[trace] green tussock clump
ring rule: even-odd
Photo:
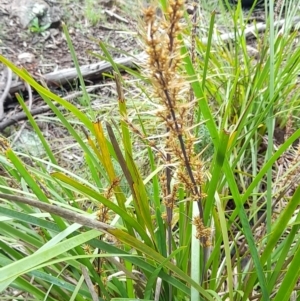
[[[250,53],[248,40],[244,33],[247,19],[239,6],[227,8],[226,15],[235,35],[222,42],[215,11],[205,12],[195,5],[191,16],[186,13],[186,2],[178,0],[162,1],[143,9],[140,31],[141,44],[147,58],[136,70],[124,67],[131,77],[124,77],[104,43],[98,42],[106,60],[112,64],[116,98],[113,110],[103,106],[96,112],[87,92],[67,29],[63,28],[76,67],[85,105],[84,111],[39,84],[23,70],[18,68],[0,55],[0,60],[38,93],[52,110],[56,124],[68,132],[72,146],[66,149],[77,151],[82,157],[80,169],[64,166],[37,122],[31,115],[23,99],[18,95],[18,100],[28,118],[28,123],[40,141],[43,156],[28,154],[11,146],[10,139],[0,138],[0,291],[4,299],[15,293],[24,298],[38,300],[161,300],[238,300],[288,300],[300,298],[298,288],[300,251],[299,244],[299,146],[300,131],[296,126],[299,119],[299,68],[300,52],[293,29],[293,9],[286,9],[286,27],[278,34],[273,9],[266,12],[268,20],[264,37],[257,32],[257,41],[250,46],[256,55]]]

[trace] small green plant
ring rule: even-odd
[[[85,3],[85,15],[87,19],[91,24],[93,26],[94,26],[99,23],[100,20],[105,20],[105,17],[103,13],[100,8],[97,7],[97,2],[94,0],[86,0]]]
[[[35,33],[43,33],[49,28],[51,24],[48,24],[41,26],[39,22],[39,18],[37,17],[35,17],[31,22],[29,28],[30,32]]]

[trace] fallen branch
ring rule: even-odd
[[[38,82],[42,82],[49,87],[64,85],[73,81],[79,77],[75,68],[69,68],[49,73],[44,75],[40,75],[39,78],[34,77]],[[267,28],[267,24],[263,23],[257,23],[259,24],[248,26],[244,31],[233,32],[213,35],[212,40],[214,44],[223,44],[234,40],[237,35],[245,35],[246,39],[257,38],[256,34],[265,32]],[[81,66],[80,69],[82,75],[85,80],[93,80],[101,78],[104,73],[111,72],[113,69],[112,65],[108,62],[100,61],[102,62]],[[122,66],[129,68],[135,68],[143,63],[147,58],[145,51],[135,56],[119,58],[114,59],[115,64],[122,70]],[[293,27],[300,22],[300,16],[297,16],[288,21],[284,19],[274,22],[274,26],[278,31],[288,24]],[[14,117],[0,123],[0,131],[3,131],[4,128],[26,118],[25,113],[18,113]],[[20,81],[16,82],[12,82],[10,85],[9,93],[13,94],[25,89],[25,84]],[[31,110],[31,114],[34,115],[40,114],[49,110],[48,106],[43,106],[43,107]],[[208,38],[206,37],[201,40],[203,44],[208,44]],[[0,118],[1,116],[1,101],[0,103]]]
[[[227,43],[234,39],[238,35],[245,35],[246,39],[257,38],[256,34],[265,32],[268,25],[264,23],[258,23],[258,24],[249,26],[244,30],[230,32],[222,34],[213,34],[212,40],[214,44],[218,44]],[[74,81],[78,76],[76,68],[70,68],[66,69],[60,70],[42,75],[35,79],[38,81],[42,81],[48,86],[60,86]],[[108,62],[100,61],[102,62],[82,66],[79,68],[84,79],[98,79],[102,77],[103,73],[112,71],[113,69],[112,65]],[[115,64],[117,64],[120,70],[122,70],[122,66],[130,68],[135,68],[145,61],[146,57],[145,51],[135,56],[119,58],[114,59]],[[20,81],[16,82],[13,82],[10,87],[10,95],[25,89],[24,83]],[[284,19],[274,22],[274,26],[279,30],[288,22],[285,18]],[[292,27],[300,22],[300,16],[296,16],[289,21],[291,26]],[[208,44],[208,36],[200,40],[204,44]]]
[[[212,40],[214,44],[218,44],[227,43],[235,39],[236,36],[240,36],[243,35],[248,39],[257,38],[256,34],[265,32],[266,30],[268,25],[265,23],[258,23],[258,24],[247,26],[244,30],[240,30],[222,34],[214,34],[212,38]],[[284,25],[289,24],[291,28],[295,26],[296,24],[300,22],[300,16],[295,16],[290,20],[282,19],[274,22],[274,27],[279,31],[282,27],[283,29]],[[208,37],[201,39],[202,43],[206,45],[208,42]]]
[[[9,93],[12,82],[12,70],[8,67],[6,68],[7,72],[7,79],[6,81],[4,90],[1,96],[0,97],[0,122],[4,117],[4,103],[6,98]]]
[[[4,194],[0,193],[0,198],[11,202],[15,202],[25,204],[33,207],[34,208],[38,208],[45,211],[45,212],[59,216],[69,221],[103,232],[107,233],[107,231],[114,228],[114,227],[99,221],[94,218],[96,217],[89,217],[75,212],[58,206],[47,203],[41,201],[20,196],[16,196],[11,194]]]
[[[0,123],[0,132],[1,132],[7,127],[19,122],[19,121],[27,119],[27,115],[23,112],[21,112],[13,116]],[[48,105],[44,105],[44,106],[39,107],[31,110],[30,112],[32,116],[33,116],[45,113],[49,111],[50,111],[50,107]]]
[[[44,75],[34,76],[34,77],[38,82],[42,82],[49,87],[56,87],[64,85],[71,82],[71,83],[78,78],[78,74],[75,68],[67,68],[69,69],[58,70]],[[81,66],[80,70],[82,77],[86,80],[100,79],[104,73],[112,72],[113,68],[109,62],[101,61],[102,62]],[[119,58],[114,59],[115,64],[118,65],[119,70],[123,70],[122,66],[129,68],[135,68],[143,62],[146,58],[146,54],[143,52],[135,56],[129,57],[131,56]],[[25,89],[24,83],[20,81],[10,84],[10,94],[14,94],[19,91]]]
[[[21,113],[16,114],[12,117],[8,117],[5,121],[0,122],[0,132],[1,132],[7,127],[19,122],[19,121],[27,119],[27,115],[23,112],[19,112]],[[31,115],[33,116],[45,113],[51,110],[49,106],[48,105],[44,105],[34,109],[30,110]],[[83,93],[82,91],[78,91],[64,97],[65,100],[71,100],[82,95]],[[94,90],[100,86],[98,85],[90,87],[88,87],[87,90],[88,94]]]

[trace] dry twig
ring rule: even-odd
[[[27,115],[23,112],[17,114],[12,117],[7,118],[4,122],[0,122],[0,132],[4,130],[5,128],[14,124],[22,120],[23,120],[27,119]],[[51,110],[49,106],[45,105],[40,107],[30,110],[30,115],[34,116],[45,113]],[[78,91],[64,97],[65,100],[71,100],[82,95],[83,93],[82,91]],[[87,92],[89,93],[99,87],[99,85],[96,85],[89,88],[87,88]]]
[[[7,79],[6,81],[4,90],[0,98],[0,122],[4,117],[4,102],[6,98],[9,93],[12,81],[12,72],[10,68],[8,67],[6,68],[7,72]]]
[[[108,229],[114,229],[114,227],[91,218],[77,213],[73,211],[66,209],[62,208],[58,206],[27,198],[20,196],[16,196],[9,194],[4,194],[0,193],[0,198],[8,201],[26,204],[34,208],[38,208],[45,211],[45,212],[59,216],[69,221],[94,229],[107,233]]]

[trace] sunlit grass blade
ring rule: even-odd
[[[62,27],[67,42],[73,60],[80,83],[81,88],[83,92],[83,96],[87,105],[88,105],[89,109],[89,113],[91,114],[93,120],[94,118],[95,120],[95,115],[94,111],[91,106],[90,96],[87,91],[86,88],[86,87],[80,68],[75,51],[75,50],[71,41],[71,39],[66,25],[64,23]]]
[[[146,190],[143,181],[136,165],[133,159],[125,148],[125,153],[128,153],[124,156],[128,161],[126,162],[120,149],[116,138],[110,125],[107,122],[106,126],[110,139],[116,153],[120,165],[131,189],[136,212],[139,223],[146,226],[152,238],[154,237],[153,224],[152,225],[150,210]]]
[[[300,202],[300,186],[299,186],[291,199],[273,227],[266,246],[262,254],[260,259],[262,264],[265,264],[266,262],[270,257],[270,255],[274,247],[280,238],[280,237],[284,231],[286,226],[293,215]],[[249,289],[253,284],[255,281],[257,275],[254,272],[250,277],[246,287],[246,293],[248,293]]]
[[[42,133],[34,119],[30,113],[30,112],[25,104],[23,99],[21,98],[19,94],[16,94],[16,98],[17,98],[23,110],[26,114],[29,121],[33,129],[38,136],[45,150],[48,157],[51,161],[53,164],[57,164],[57,162],[54,156],[48,143],[44,137]]]
[[[95,230],[91,230],[91,231],[84,233],[72,238],[62,242],[51,248],[38,253],[30,255],[25,258],[1,268],[0,269],[0,292],[11,282],[17,277],[30,270],[31,270],[42,262],[44,262],[65,252],[99,235],[99,232]]]
[[[291,294],[299,280],[300,274],[300,264],[299,266],[300,258],[300,248],[297,249],[295,253],[292,260],[291,261],[288,269],[282,281],[279,289],[274,299],[272,300],[277,301],[286,300],[286,301],[290,300]]]
[[[277,280],[281,274],[284,269],[284,267],[285,261],[288,256],[289,252],[293,249],[293,242],[296,241],[296,246],[295,244],[294,248],[299,248],[300,241],[297,242],[297,234],[298,236],[300,226],[298,225],[294,225],[291,230],[287,238],[281,243],[282,245],[282,250],[281,250],[279,258],[277,260],[268,284],[269,286],[269,290],[271,290],[275,285]],[[300,221],[300,214],[299,213],[296,220]]]
[[[6,154],[20,174],[34,193],[39,200],[43,202],[49,203],[49,201],[47,197],[36,181],[30,174],[26,169],[23,164],[20,160],[14,153],[12,150],[8,150]],[[62,219],[54,215],[53,218],[58,225],[63,229],[65,228],[65,225]]]
[[[123,210],[117,205],[112,202],[113,201],[108,200],[99,193],[84,185],[70,178],[63,174],[59,173],[53,173],[52,176],[57,179],[71,186],[79,192],[83,194],[85,194],[109,208],[115,213],[119,215],[122,219],[137,231],[148,245],[152,247],[152,243],[148,236],[145,232],[141,225],[137,223],[137,221],[130,216],[127,212]]]
[[[220,135],[220,142],[219,147],[217,151],[213,160],[211,175],[212,175],[210,180],[208,184],[207,195],[205,202],[204,213],[204,219],[205,225],[208,221],[209,217],[211,217],[211,214],[214,203],[214,197],[220,178],[220,176],[224,162],[225,157],[228,149],[229,133],[224,130],[223,129]]]
[[[165,261],[160,264],[152,274],[149,278],[146,285],[144,296],[145,299],[149,299],[150,298],[152,294],[152,290],[156,280],[160,272],[163,268],[165,263],[166,263],[172,259],[177,253],[182,251],[183,249],[183,247],[176,249],[170,256],[168,256],[165,260]]]
[[[189,80],[195,96],[198,102],[198,106],[197,108],[202,116],[209,131],[210,135],[215,147],[219,146],[218,145],[218,133],[215,121],[212,115],[212,113],[208,105],[207,97],[203,90],[202,86],[198,80],[198,77],[190,57],[187,47],[182,43],[181,52],[183,56],[183,59],[186,72],[189,78]]]
[[[111,65],[113,68],[114,72],[120,76],[121,79],[122,77],[116,63],[114,61],[112,57],[107,49],[105,45],[106,44],[101,41],[99,43],[100,48],[101,48],[105,55],[105,57]]]
[[[173,273],[174,273],[181,279],[185,281],[194,287],[208,300],[213,300],[211,296],[197,283],[194,281],[188,276],[178,268],[176,266],[169,262],[165,262],[165,258],[142,242],[138,240],[133,238],[129,235],[118,229],[109,229],[109,232],[120,240],[141,252],[157,262],[157,263],[162,264],[167,268]]]
[[[102,163],[108,175],[110,183],[114,189],[116,198],[119,205],[121,209],[125,210],[125,206],[126,198],[118,184],[118,177],[116,176],[115,169],[112,162],[111,155],[106,138],[105,139],[103,128],[101,122],[96,122],[98,123],[94,123],[95,136],[97,140],[98,145],[100,152],[101,163]]]

